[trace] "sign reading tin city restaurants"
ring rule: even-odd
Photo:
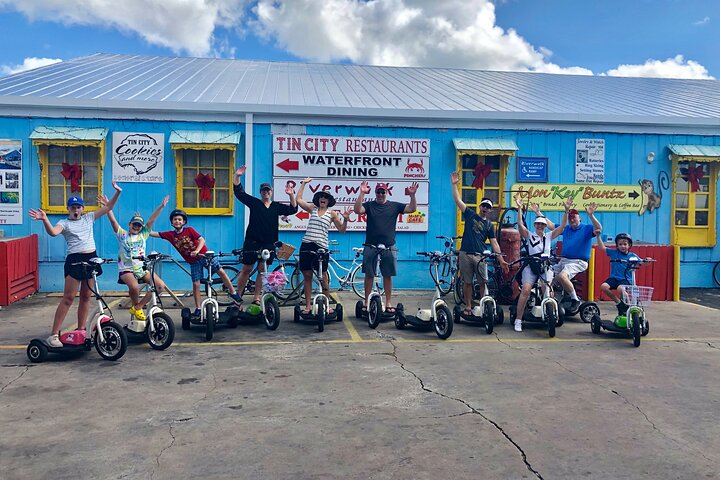
[[[428,231],[427,217],[429,197],[429,171],[430,139],[345,137],[298,135],[273,135],[273,171],[275,192],[284,192],[286,182],[294,182],[296,192],[299,187],[299,180],[310,176],[314,180],[305,188],[303,198],[310,202],[316,191],[327,191],[335,197],[337,202],[335,209],[341,211],[353,205],[359,193],[360,182],[368,180],[372,191],[364,197],[368,201],[375,199],[374,189],[377,183],[389,183],[389,200],[405,203],[410,202],[405,190],[414,182],[418,182],[419,186],[416,198],[419,210],[414,214],[400,215],[398,221],[398,231]],[[280,221],[280,229],[303,230],[307,227],[306,212],[300,212],[286,222]],[[359,216],[353,213],[348,226],[348,230],[365,230],[365,215]]]
[[[113,181],[124,182],[164,183],[164,134],[150,133],[136,133],[114,132],[112,139],[112,165]]]
[[[639,185],[598,185],[568,184],[547,184],[541,185],[525,183],[513,184],[511,191],[514,198],[520,197],[525,204],[537,203],[543,211],[560,211],[564,209],[563,203],[567,197],[573,197],[573,207],[582,212],[591,203],[597,203],[597,211],[626,212],[641,211],[648,200]]]

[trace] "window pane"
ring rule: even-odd
[[[686,211],[676,211],[675,218],[675,224],[678,225],[688,225],[688,212]]]
[[[475,177],[473,171],[463,171],[462,174],[462,185],[467,186],[471,186],[474,181]]]
[[[500,161],[500,156],[490,156],[488,157],[484,157],[484,163],[487,165],[491,165],[493,169],[499,169]]]
[[[200,200],[199,205],[200,208],[213,208],[212,193],[211,191],[211,199],[208,201],[206,201]]]
[[[695,212],[695,225],[698,226],[708,226],[708,212],[706,211],[697,211],[699,212]]]
[[[476,204],[477,200],[477,194],[475,189],[462,189],[462,200],[466,205]]]
[[[709,177],[707,173],[707,171],[704,176],[698,181],[699,186],[699,190],[697,191],[704,192],[708,192],[709,190]]]
[[[676,194],[676,208],[688,208],[688,195],[686,194]]]
[[[709,208],[708,207],[708,195],[702,194],[696,194],[695,200],[696,208],[703,209]]]
[[[83,197],[85,201],[87,206],[98,206],[97,198],[98,192],[98,188],[93,186],[94,187],[85,187],[83,190]]]
[[[49,162],[59,164],[64,161],[65,152],[63,147],[61,147],[50,145],[48,148],[48,154]]]
[[[493,172],[485,178],[484,183],[485,186],[492,187],[498,187],[499,185],[499,175],[497,172]]]
[[[64,184],[65,180],[61,173],[62,170],[61,167],[54,165],[48,167],[48,178],[49,184],[53,184],[57,185],[60,184]]]
[[[183,187],[197,187],[194,180],[198,172],[194,169],[190,168],[183,168]]]
[[[85,165],[92,164],[99,164],[99,147],[89,147],[85,146],[87,147],[82,147],[82,151],[83,159]]]
[[[215,151],[215,161],[217,167],[222,167],[229,168],[230,151],[222,149]]]
[[[228,208],[230,204],[229,201],[229,190],[216,190],[215,192],[216,208]]]
[[[688,184],[688,182],[684,179],[682,177],[678,177],[676,181],[676,191],[679,192],[685,192],[689,191]]]
[[[498,204],[499,194],[499,190],[493,189],[488,189],[484,191],[484,196],[490,199],[496,207]]]
[[[219,169],[221,170],[216,170],[215,184],[216,188],[228,188],[230,183],[228,170],[223,169]]]
[[[64,190],[64,187],[59,186],[57,187],[49,187],[49,201],[50,205],[65,205],[66,200],[63,194]]]
[[[202,150],[199,152],[200,158],[200,168],[212,169],[214,165],[214,155],[215,151]]]
[[[67,162],[71,164],[75,164],[80,163],[81,159],[81,155],[82,147],[68,147],[66,152],[67,156]]]
[[[499,212],[497,208],[494,208],[490,213],[488,216],[488,217],[492,222],[497,223],[499,215]]]
[[[196,150],[192,150],[184,149],[182,151],[183,157],[183,161],[182,163],[183,167],[197,167],[198,161],[198,153]]]
[[[461,161],[462,169],[474,169],[477,164],[477,156],[475,155],[464,155],[461,157]]]
[[[86,164],[83,170],[83,183],[87,185],[98,185],[98,168],[97,164]]]
[[[183,208],[197,208],[197,197],[196,190],[187,189],[183,189]]]

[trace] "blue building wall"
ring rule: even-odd
[[[667,144],[695,144],[720,145],[720,136],[662,135],[491,130],[431,129],[330,126],[306,126],[305,135],[320,135],[415,138],[429,138],[431,142],[430,157],[431,173],[429,232],[398,233],[400,273],[395,282],[397,288],[430,288],[431,283],[426,264],[417,259],[416,251],[440,249],[441,244],[436,235],[454,235],[456,216],[448,175],[456,168],[456,155],[452,140],[456,138],[481,138],[502,137],[514,140],[519,148],[517,156],[549,157],[549,183],[574,183],[575,165],[575,142],[577,138],[605,138],[605,178],[607,184],[637,184],[640,179],[651,179],[659,190],[658,176],[662,170],[672,177]],[[37,152],[28,137],[35,127],[44,125],[63,126],[104,127],[110,130],[107,148],[113,131],[165,133],[166,143],[172,129],[244,131],[243,123],[198,123],[186,122],[0,118],[0,138],[23,140],[23,205],[25,210],[40,206],[40,171]],[[155,226],[156,230],[170,229],[167,215],[175,204],[175,185],[176,171],[171,146],[165,143],[165,185],[124,183],[121,198],[115,212],[121,224],[137,209],[147,217],[167,193],[172,199]],[[670,244],[671,189],[657,191],[662,194],[662,206],[653,213],[597,213],[607,236],[622,231],[629,232],[635,239],[650,243]],[[62,289],[62,267],[65,254],[65,243],[61,237],[50,238],[40,222],[32,222],[26,215],[22,225],[2,225],[6,236],[21,236],[36,232],[40,238],[41,291],[58,291]],[[243,240],[244,208],[236,201],[234,216],[191,216],[190,224],[204,235],[209,246],[216,251],[228,251],[241,245]],[[710,248],[682,248],[681,286],[712,286],[711,274],[712,262],[720,258],[720,246]],[[253,131],[253,183],[257,185],[272,178],[272,132],[269,124],[255,124]],[[117,244],[107,219],[103,218],[95,225],[95,237],[99,254],[106,257],[115,257]],[[361,231],[330,235],[340,241],[338,257],[348,260],[352,255],[351,248],[363,243],[364,235]],[[189,280],[175,268],[166,265],[163,275],[173,289],[189,288]],[[299,247],[302,233],[281,231],[280,239]],[[149,239],[149,249],[172,253],[169,243],[156,239]],[[115,271],[110,267],[103,279],[103,288],[116,289]],[[106,161],[103,184],[105,193],[112,192],[110,162]],[[506,189],[516,182],[515,160],[511,159],[506,178]],[[237,165],[244,164],[244,135],[236,153]],[[645,159],[650,151],[655,152],[655,162],[649,165]],[[551,211],[548,216],[559,222],[560,213]],[[51,221],[54,225],[63,216],[51,215]],[[284,193],[278,191],[278,200],[284,199]]]

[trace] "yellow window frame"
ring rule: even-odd
[[[49,163],[49,156],[48,152],[50,146],[61,147],[93,147],[98,148],[98,184],[87,184],[85,176],[81,179],[79,196],[85,200],[83,193],[86,187],[95,187],[99,195],[103,193],[102,188],[102,184],[105,149],[105,140],[100,141],[92,140],[61,140],[44,139],[40,140],[33,140],[33,144],[38,148],[38,155],[41,171],[41,207],[46,213],[53,214],[67,214],[67,209],[66,202],[68,197],[66,188],[63,188],[63,205],[50,205],[50,187],[58,187],[62,185],[58,184],[49,184],[49,169],[54,166]],[[86,202],[84,210],[88,212],[97,210],[100,207]],[[65,181],[62,186],[65,187],[69,181]],[[96,199],[86,199],[92,201]]]
[[[713,157],[685,157],[672,155],[672,200],[671,223],[671,236],[673,244],[685,247],[713,247],[716,243],[716,213],[717,183],[720,166],[720,160]],[[679,166],[680,162],[689,162],[692,167],[700,163],[708,168],[708,192],[690,192],[688,183],[688,191],[678,191],[677,182],[681,175]],[[695,225],[695,213],[699,211],[706,211],[708,215],[708,225]],[[688,225],[676,225],[676,215],[678,211],[688,211]],[[688,208],[681,208],[676,205],[676,194],[688,194]],[[696,201],[699,195],[707,196],[707,208],[698,208]]]
[[[234,172],[236,145],[232,144],[210,144],[188,143],[172,144],[175,153],[176,173],[177,177],[176,186],[176,195],[178,208],[185,210],[187,214],[198,215],[232,215],[234,203],[233,188],[232,190]],[[200,189],[196,187],[186,187],[183,183],[184,174],[183,158],[185,150],[207,151],[224,150],[229,150],[228,168],[228,187],[213,187],[211,195],[214,206],[217,198],[216,192],[219,190],[228,190],[228,207],[189,207],[184,204],[183,190],[192,188],[196,188],[196,194],[197,206],[199,202]],[[214,155],[212,172],[213,177],[217,179],[216,173],[217,169]],[[198,164],[198,171],[201,171]],[[204,167],[202,170],[208,170]]]
[[[468,190],[475,190],[476,195],[474,203],[470,204],[464,202],[469,207],[475,209],[484,196],[486,197],[486,190],[498,190],[498,202],[494,207],[495,213],[499,215],[499,212],[504,208],[505,200],[503,193],[505,189],[506,176],[509,163],[509,157],[514,156],[515,152],[511,151],[471,150],[456,150],[456,170],[460,176],[460,181],[458,185],[461,200],[463,197],[463,191]],[[488,187],[485,184],[482,189],[476,189],[470,185],[463,185],[464,172],[472,172],[474,169],[462,169],[462,157],[465,155],[476,155],[480,157],[500,156],[499,168],[491,170],[491,173],[497,173],[499,179],[497,187]],[[462,214],[458,209],[456,213],[456,236],[462,237],[465,225]],[[495,221],[496,232],[498,227]]]

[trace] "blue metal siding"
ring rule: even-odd
[[[429,138],[431,142],[430,162],[431,166],[430,220],[428,233],[398,233],[400,275],[394,280],[397,288],[431,287],[427,263],[418,260],[416,251],[439,249],[442,243],[434,237],[455,233],[455,210],[448,176],[456,168],[453,138],[504,138],[516,142],[520,156],[546,156],[550,158],[550,183],[574,183],[575,142],[576,138],[604,138],[606,142],[605,174],[607,184],[636,184],[642,178],[650,178],[659,190],[658,175],[662,169],[671,175],[668,144],[720,145],[720,137],[706,136],[578,133],[511,130],[422,129],[391,127],[306,126],[305,133],[319,135]],[[172,129],[218,131],[245,131],[242,123],[217,123],[179,122],[0,118],[0,138],[23,139],[23,204],[25,211],[40,205],[38,156],[28,137],[35,127],[46,125],[109,128],[107,148],[113,131],[159,132],[165,134],[166,145],[165,170],[166,186],[124,183],[116,215],[123,226],[135,209],[148,216],[167,192],[172,196],[170,202],[156,224],[156,230],[170,229],[167,215],[175,204],[175,166],[173,153],[168,142]],[[666,244],[670,242],[671,190],[663,190],[661,208],[640,217],[635,213],[597,213],[607,236],[626,231],[639,241]],[[20,236],[37,232],[40,237],[41,287],[42,291],[60,291],[62,287],[62,264],[65,254],[65,244],[62,238],[49,238],[40,222],[33,222],[25,215],[23,225],[0,225],[6,236]],[[189,223],[206,237],[209,247],[217,251],[228,251],[241,245],[244,237],[244,207],[235,201],[235,216],[192,216]],[[711,286],[711,261],[720,258],[720,248],[682,248],[682,286]],[[253,185],[270,180],[272,175],[272,132],[269,124],[255,124],[253,135]],[[99,254],[106,257],[115,257],[117,244],[107,219],[103,218],[94,227]],[[362,245],[364,233],[352,232],[345,234],[332,233],[340,242],[340,258],[351,259],[351,247]],[[172,289],[189,289],[189,279],[167,266],[164,275]],[[149,248],[168,253],[175,253],[169,243],[158,239],[149,239]],[[114,269],[108,268],[102,283],[105,290],[117,288]],[[302,233],[281,232],[280,239],[299,247]],[[110,193],[111,163],[106,161],[103,184],[105,193]],[[516,180],[516,163],[511,160],[506,179],[508,189]],[[244,164],[244,136],[236,152],[236,164]],[[655,162],[648,165],[646,158],[649,151],[655,152]],[[550,212],[550,218],[559,221],[559,212]],[[63,216],[51,215],[51,221],[54,225]],[[286,198],[284,192],[276,192],[278,201]]]

